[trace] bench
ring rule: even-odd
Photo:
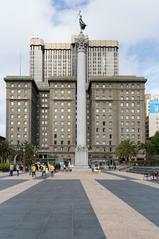
[[[144,175],[144,179],[148,180],[149,179],[155,180],[156,178],[158,181],[159,175],[159,170],[157,170],[153,169],[155,170],[150,170],[145,172]]]

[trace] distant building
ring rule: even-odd
[[[150,95],[146,95],[145,99],[146,99],[147,117],[147,127],[146,131],[148,131],[148,135],[147,133],[146,138],[154,136],[154,135],[159,129],[159,96],[157,95],[158,96],[153,96],[149,94]]]
[[[30,74],[36,82],[48,82],[49,77],[69,77],[76,76],[77,58],[76,36],[72,36],[72,43],[44,43],[43,39],[37,38],[32,38],[30,44]],[[87,74],[88,78],[94,76],[109,76],[118,75],[119,68],[118,65],[118,41],[112,40],[89,40],[87,48]]]
[[[74,162],[76,142],[76,110],[77,74],[76,41],[74,36],[72,43],[44,43],[43,40],[35,38],[31,40],[30,53],[30,72],[31,76],[9,76],[5,77],[7,88],[7,138],[14,146],[27,141],[38,147],[40,157],[45,158],[52,158],[56,155],[59,159],[64,158],[70,159]],[[146,79],[142,77],[130,76],[118,76],[118,41],[89,41],[87,49],[87,58],[86,62],[87,76],[86,88],[87,94],[87,146],[90,159],[96,159],[110,157],[114,157],[115,148],[123,139],[130,139],[135,142],[145,142],[145,102],[144,93]]]

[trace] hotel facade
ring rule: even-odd
[[[10,143],[15,146],[26,141],[36,146],[41,158],[50,159],[57,157],[60,159],[70,159],[73,164],[75,160],[75,151],[77,144],[77,90],[80,94],[80,86],[78,90],[77,87],[78,69],[77,44],[79,36],[73,36],[71,43],[44,43],[43,39],[35,38],[31,38],[30,49],[30,76],[6,76],[4,79],[6,83],[7,97],[6,101],[7,111],[7,121],[6,136]],[[85,68],[86,80],[85,84],[86,96],[86,142],[88,150],[88,159],[98,159],[115,158],[115,148],[122,140],[129,139],[135,142],[145,142],[145,98],[144,96],[146,79],[142,77],[130,76],[123,76],[119,75],[119,66],[118,41],[94,40],[89,40],[88,37],[82,34],[82,37],[86,40],[85,49]]]

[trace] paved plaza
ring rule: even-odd
[[[154,239],[158,238],[159,232],[159,182],[151,181],[144,181],[142,175],[116,171],[109,171],[105,173],[79,172],[62,172],[56,173],[54,177],[41,178],[41,173],[37,173],[36,178],[32,178],[29,174],[21,174],[17,176],[10,177],[6,174],[0,173],[0,239],[90,239],[129,239],[133,238],[146,239]]]

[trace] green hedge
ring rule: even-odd
[[[141,165],[145,166],[143,165],[148,166],[159,166],[159,159],[154,159],[150,160],[146,160],[140,161],[136,161],[137,164],[143,166]]]
[[[8,172],[9,171],[9,167],[10,167],[9,163],[1,163],[0,166],[0,171],[4,172]]]

